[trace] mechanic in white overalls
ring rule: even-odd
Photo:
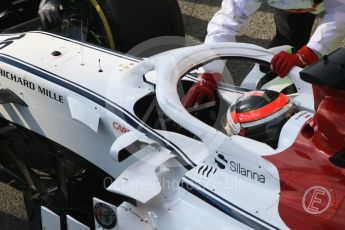
[[[274,56],[271,63],[273,71],[277,74],[282,77],[286,76],[293,66],[305,67],[317,61],[324,55],[328,54],[336,49],[340,44],[345,35],[345,0],[266,0],[268,4],[276,8],[275,17],[276,27],[277,33],[270,46],[287,45],[295,46],[298,50],[296,54],[290,54],[286,52],[281,52]],[[235,41],[235,36],[240,34],[240,31],[249,20],[251,15],[259,9],[264,0],[223,0],[221,8],[214,16],[211,20],[208,26],[208,33],[205,40],[205,44],[217,42],[231,42]],[[192,87],[188,91],[182,99],[182,103],[187,107],[213,100],[216,90],[217,85],[221,78],[219,66],[211,63],[205,66],[199,70],[199,81]],[[309,12],[318,13],[324,10],[325,14],[322,19],[320,24],[308,42],[302,46],[298,42],[310,37],[311,29],[314,20],[314,16],[310,16]],[[305,32],[301,34],[301,26],[305,26]],[[300,25],[293,25],[297,21]],[[301,39],[295,39],[301,36]]]

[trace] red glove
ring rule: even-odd
[[[290,54],[284,51],[282,51],[274,56],[271,62],[273,71],[281,77],[285,77],[290,71],[294,66],[305,67],[314,63],[319,60],[319,58],[311,49],[306,46],[304,46],[295,54]]]
[[[198,81],[195,85],[191,87],[181,101],[185,108],[191,107],[197,104],[205,103],[208,102],[213,101],[215,100],[215,96],[217,85],[221,78],[221,74],[217,73],[205,73],[199,75]]]

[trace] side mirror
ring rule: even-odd
[[[331,162],[335,165],[341,168],[345,168],[345,150],[342,151],[329,158],[330,162]]]

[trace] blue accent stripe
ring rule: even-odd
[[[166,148],[170,150],[175,152],[179,156],[188,164],[194,167],[196,164],[177,146],[173,143],[168,140],[160,134],[151,129],[151,128],[138,118],[134,116],[128,111],[122,107],[102,96],[84,87],[69,80],[26,62],[5,54],[0,54],[0,62],[2,62],[16,67],[33,74],[36,76],[46,80],[67,89],[76,93],[88,99],[105,108],[117,116],[121,118],[134,128],[146,134],[150,138],[156,141]]]
[[[274,229],[281,230],[273,225],[242,209],[241,208],[216,194],[206,188],[188,177],[184,177],[181,182],[180,186],[207,203],[224,213],[242,223],[257,230],[266,230],[271,229],[264,226],[263,224],[267,225]],[[204,192],[199,190],[195,187],[186,181],[187,180],[191,182],[201,188],[205,190],[213,196],[217,198],[216,199],[208,195]],[[244,215],[237,211],[238,210],[244,213],[253,218],[252,219]],[[237,210],[233,209],[236,208]]]

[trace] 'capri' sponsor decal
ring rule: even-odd
[[[113,122],[113,129],[117,132],[123,134],[129,131],[130,131],[130,130],[119,123],[117,122]]]
[[[266,179],[264,175],[254,171],[253,169],[247,169],[240,164],[240,163],[233,160],[228,160],[224,155],[220,154],[218,154],[215,159],[215,163],[217,164],[220,169],[225,170],[227,169],[233,172],[246,177],[252,180],[257,181],[264,184]]]

